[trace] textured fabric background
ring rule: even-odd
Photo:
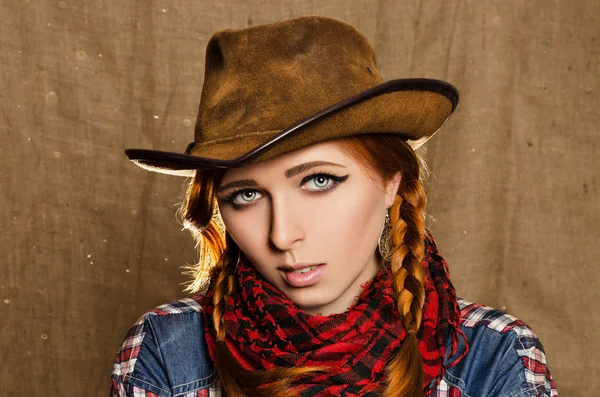
[[[182,151],[191,139],[204,71],[204,51],[209,37],[218,29],[267,23],[307,14],[321,14],[345,20],[364,32],[375,48],[383,79],[402,77],[444,78],[457,86],[462,96],[456,115],[426,147],[431,170],[429,222],[442,254],[448,260],[455,285],[461,297],[501,308],[529,323],[543,342],[561,396],[593,395],[600,387],[599,326],[600,193],[599,189],[600,1],[495,0],[401,1],[357,1],[263,0],[245,4],[235,1],[0,0],[0,208],[2,271],[0,279],[0,395],[12,397],[30,395],[107,396],[112,360],[128,327],[147,309],[183,294],[180,266],[195,259],[194,242],[175,220],[175,210],[184,193],[183,179],[145,172],[127,161],[122,150],[131,146]]]

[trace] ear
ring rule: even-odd
[[[401,181],[402,175],[401,171],[398,171],[386,185],[386,209],[392,206],[396,198],[399,187]]]

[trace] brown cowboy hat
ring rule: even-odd
[[[227,29],[216,32],[207,44],[204,83],[195,129],[195,139],[183,153],[138,149],[124,150],[129,159],[145,169],[173,175],[193,176],[198,169],[239,167],[245,164],[266,160],[322,141],[360,134],[384,133],[401,135],[414,150],[436,133],[456,108],[459,96],[456,88],[447,82],[431,79],[397,79],[384,82],[378,73],[374,52],[366,37],[351,25],[333,18],[318,16],[303,16],[294,19],[239,29]]]

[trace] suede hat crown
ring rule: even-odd
[[[452,114],[458,102],[458,91],[450,83],[432,79],[398,79],[384,82],[379,74],[373,49],[364,35],[351,25],[333,18],[318,16],[304,16],[279,22],[238,29],[220,30],[212,36],[207,45],[203,89],[196,123],[194,140],[183,153],[141,149],[126,149],[125,154],[134,162],[145,169],[173,175],[193,176],[196,170],[215,168],[228,168],[265,160],[327,140],[361,134],[383,133],[401,135],[414,150],[436,133]]]

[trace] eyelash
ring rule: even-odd
[[[304,178],[301,183],[303,185],[309,181],[316,178],[320,176],[327,178],[334,182],[329,186],[320,190],[313,191],[311,192],[318,193],[323,193],[332,189],[336,187],[347,179],[349,175],[341,176],[334,175],[329,173],[321,172],[314,172],[314,173]],[[248,204],[239,204],[234,201],[234,198],[239,194],[248,191],[257,191],[254,189],[239,189],[232,192],[223,199],[223,201],[231,205],[235,209],[252,205],[252,203]]]

